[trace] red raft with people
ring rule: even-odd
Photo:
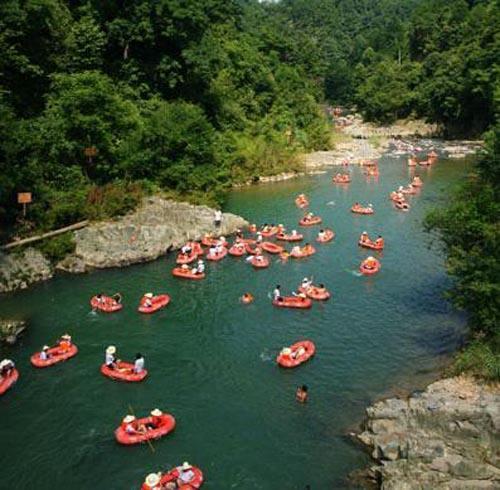
[[[144,295],[141,299],[138,309],[138,312],[148,314],[153,313],[165,307],[169,304],[171,299],[168,294],[163,294],[159,295],[153,296]]]
[[[203,246],[209,247],[219,245],[226,247],[228,246],[228,243],[225,239],[221,242],[219,238],[215,238],[208,236],[204,236],[201,242]]]
[[[364,260],[361,264],[359,268],[360,272],[364,275],[373,275],[379,272],[381,266],[380,262],[376,259],[372,257],[368,257],[368,258]]]
[[[336,174],[332,179],[333,183],[340,184],[348,184],[351,182],[351,178],[349,174]]]
[[[167,484],[171,482],[175,483],[177,485],[177,481],[181,475],[181,471],[185,471],[186,466],[184,465],[178,468],[177,467],[164,474],[158,473],[151,474],[146,477],[145,481],[141,487],[141,490],[156,490],[166,488]],[[189,470],[192,474],[192,477],[189,481],[185,482],[181,479],[182,483],[180,486],[176,486],[179,490],[195,490],[199,488],[203,485],[204,479],[202,471],[196,466],[189,465]]]
[[[307,295],[306,296],[314,300],[320,301],[324,301],[330,299],[331,294],[326,288],[312,285],[307,288],[301,286],[297,289],[302,293]]]
[[[312,304],[312,300],[310,298],[298,296],[284,296],[286,297],[281,297],[273,300],[272,305],[279,307],[289,308],[306,309],[311,308]]]
[[[363,235],[359,238],[358,244],[359,246],[370,249],[379,251],[384,249],[385,243],[382,237],[377,238],[375,241],[371,240],[366,234],[366,238],[363,239]]]
[[[282,252],[283,252],[284,248],[281,246],[271,242],[261,242],[260,247],[265,251],[272,254],[278,254]]]
[[[58,363],[63,362],[77,355],[78,349],[76,345],[72,344],[66,349],[63,349],[59,346],[55,346],[47,350],[48,358],[46,359],[40,359],[40,352],[33,354],[30,359],[32,365],[38,368],[46,368]]]
[[[200,280],[205,278],[205,273],[200,273],[194,272],[194,273],[188,268],[189,269],[184,269],[181,267],[177,267],[172,270],[172,275],[176,277],[193,280]]]
[[[17,369],[13,368],[9,373],[9,374],[0,378],[0,395],[2,395],[8,391],[17,381],[19,377],[19,373]]]
[[[296,367],[310,359],[315,353],[315,347],[314,343],[308,340],[304,340],[295,343],[288,348],[284,348],[279,354],[276,359],[277,363],[282,367],[288,368],[292,368]]]
[[[269,238],[277,234],[280,230],[280,228],[276,226],[272,226],[274,227],[269,227],[266,229],[262,229],[260,233],[261,233],[262,237]]]
[[[317,216],[314,216],[310,217],[306,216],[299,221],[299,225],[302,226],[312,226],[323,223],[321,217]]]
[[[304,258],[308,257],[316,253],[316,251],[314,247],[310,245],[306,245],[298,250],[294,250],[293,248],[289,255],[293,258],[297,259]]]
[[[134,373],[134,364],[123,361],[118,361],[115,368],[109,368],[106,364],[102,364],[100,370],[103,375],[111,379],[119,381],[130,382],[139,382],[144,380],[148,374],[148,370],[144,369],[139,373]]]
[[[113,298],[108,296],[102,295],[100,297],[100,301],[98,294],[90,299],[90,304],[92,308],[108,313],[116,312],[123,308],[123,304],[120,303]]]
[[[329,229],[325,229],[322,236],[321,237],[319,233],[317,239],[315,240],[319,243],[325,243],[329,242],[333,240],[335,236],[335,232],[334,231]]]
[[[133,445],[142,443],[148,440],[154,440],[165,436],[174,430],[176,423],[175,419],[172,415],[164,413],[156,417],[157,422],[154,428],[148,428],[152,421],[152,417],[146,417],[139,419],[135,419],[128,424],[124,422],[115,430],[115,438],[120,444],[127,445]],[[126,425],[131,425],[138,431],[134,433],[128,433],[126,430]],[[143,428],[143,433],[141,430]]]
[[[221,260],[227,255],[228,251],[226,248],[222,248],[220,251],[213,253],[207,252],[206,257],[207,260],[214,261],[219,261]]]
[[[351,212],[358,214],[367,215],[374,214],[374,210],[371,206],[365,207],[362,206],[358,204],[357,206],[356,204],[351,207]]]
[[[189,264],[195,261],[198,257],[198,253],[197,253],[193,250],[188,254],[184,254],[180,251],[176,259],[176,263],[180,265],[185,264]]]
[[[295,242],[302,241],[304,237],[303,236],[302,234],[291,234],[279,233],[276,235],[276,239],[282,241],[291,242]]]
[[[269,267],[270,263],[269,259],[267,257],[254,255],[250,261],[251,265],[255,268],[257,269],[261,269]]]

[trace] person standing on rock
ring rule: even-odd
[[[214,223],[216,227],[220,227],[221,226],[222,218],[222,213],[220,210],[216,210],[214,216]]]

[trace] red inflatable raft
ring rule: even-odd
[[[217,238],[205,237],[203,237],[202,242],[201,240],[202,245],[209,247],[211,246],[215,246],[219,244],[223,246],[223,247],[227,247],[229,242],[225,241],[222,243],[218,243],[221,241]]]
[[[303,240],[303,236],[302,234],[298,234],[294,235],[290,234],[279,233],[276,235],[276,239],[282,241],[293,242],[297,242]]]
[[[373,208],[369,207],[355,206],[355,205],[351,207],[351,212],[358,214],[366,215],[370,214],[374,214],[374,212]]]
[[[102,295],[99,302],[97,296],[92,297],[90,301],[91,307],[107,313],[115,312],[121,310],[124,306],[120,303],[119,303],[114,299],[110,297]]]
[[[13,368],[11,371],[7,376],[0,378],[0,395],[2,395],[6,392],[15,384],[19,377],[19,373],[17,369]]]
[[[351,179],[349,174],[340,174],[342,175],[337,175],[332,178],[333,183],[340,184],[349,184],[351,181]]]
[[[134,364],[122,361],[116,362],[116,368],[112,369],[105,365],[107,364],[102,364],[100,370],[103,375],[114,380],[122,381],[127,382],[139,382],[145,379],[149,372],[145,369],[139,373],[134,373]]]
[[[310,298],[314,300],[322,301],[330,299],[331,295],[326,289],[322,290],[316,286],[311,286],[307,289],[300,287],[298,288],[299,292],[301,292],[305,294]]]
[[[228,253],[233,256],[241,256],[245,255],[246,251],[245,248],[245,244],[241,243],[239,246],[235,244],[230,247],[232,248],[229,248]]]
[[[266,231],[261,231],[261,235],[266,238],[268,238],[275,235],[279,232],[279,228],[275,226],[270,228]]]
[[[181,267],[177,267],[172,270],[172,274],[176,277],[177,277],[194,280],[200,280],[205,278],[205,273],[192,273],[190,269],[182,269]]]
[[[335,236],[334,230],[326,229],[324,231],[324,237],[320,239],[319,235],[316,239],[317,242],[322,243],[326,243],[332,241]]]
[[[375,263],[374,267],[367,267],[367,260],[366,260],[362,262],[359,269],[362,274],[367,275],[372,275],[377,274],[381,267],[381,265],[379,261],[375,259]]]
[[[268,258],[264,256],[261,256],[261,260],[257,260],[257,256],[254,256],[250,261],[251,264],[254,268],[259,269],[270,267],[269,266],[270,263]]]
[[[221,260],[227,255],[228,251],[226,248],[222,248],[222,250],[213,254],[212,254],[209,252],[207,252],[206,257],[207,260],[214,261],[219,261]]]
[[[162,437],[174,430],[176,423],[174,417],[169,414],[163,414],[157,418],[160,419],[159,426],[153,429],[149,429],[144,433],[140,433],[130,434],[125,431],[123,424],[115,430],[115,435],[116,439],[120,444],[129,445],[139,444],[148,440],[154,440]],[[149,416],[141,419],[137,419],[134,423],[138,426],[150,423],[151,419]]]
[[[299,252],[297,252],[293,250],[291,251],[290,256],[297,259],[304,258],[308,257],[316,253],[316,251],[314,247],[310,246],[310,249],[306,251],[305,247],[301,248]]]
[[[311,308],[312,304],[312,300],[309,298],[305,298],[293,296],[289,296],[287,297],[282,297],[278,299],[273,300],[272,305],[279,307],[294,308],[303,309]]]
[[[282,367],[289,368],[294,368],[310,359],[315,353],[315,346],[312,341],[304,340],[296,343],[289,347],[292,352],[290,355],[283,354],[279,354],[276,359],[277,363]],[[305,351],[296,357],[293,357],[301,347]]]
[[[282,252],[283,252],[284,248],[281,246],[271,242],[262,242],[260,246],[264,250],[269,253],[274,254],[278,254]]]
[[[383,250],[384,248],[384,243],[378,243],[371,241],[373,240],[367,239],[369,240],[363,241],[359,240],[358,245],[362,247],[374,250]]]
[[[148,314],[153,313],[168,305],[171,299],[169,295],[164,294],[162,295],[152,296],[154,297],[150,298],[151,304],[149,307],[145,305],[147,299],[149,299],[144,296],[141,300],[138,309],[139,312]]]
[[[191,470],[194,474],[193,478],[187,483],[178,488],[181,490],[191,490],[200,488],[203,484],[203,472],[198,468],[192,465]],[[170,482],[175,482],[178,478],[180,473],[176,467],[167,473],[161,476],[160,485],[165,486]],[[141,486],[141,490],[156,490],[153,489],[145,483]]]
[[[78,353],[78,349],[76,345],[72,344],[67,350],[61,350],[59,346],[53,347],[48,350],[49,358],[45,360],[40,359],[40,352],[33,354],[30,359],[32,365],[38,368],[45,368],[64,361],[73,357]]]
[[[321,217],[317,216],[313,216],[312,218],[306,219],[305,217],[300,220],[299,223],[300,226],[311,226],[316,225],[321,223],[322,221]]]
[[[190,254],[186,254],[180,253],[177,256],[176,263],[180,265],[185,264],[189,264],[193,262],[197,259],[198,255],[193,249]]]

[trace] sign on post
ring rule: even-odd
[[[23,205],[23,217],[26,217],[26,205],[32,202],[32,196],[31,192],[19,192],[17,196],[18,203]]]

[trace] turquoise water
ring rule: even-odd
[[[16,387],[0,399],[0,488],[33,489],[138,489],[146,474],[188,461],[204,470],[207,489],[305,489],[345,488],[347,473],[367,463],[367,456],[345,438],[346,431],[359,421],[367,404],[389,388],[412,384],[422,372],[430,372],[460,343],[465,322],[441,297],[448,283],[440,255],[420,228],[424,212],[442,201],[443,191],[465,176],[466,163],[441,161],[432,169],[417,169],[425,184],[421,194],[413,198],[410,213],[395,212],[386,196],[411,176],[404,159],[384,158],[379,181],[366,179],[359,168],[352,169],[354,176],[351,186],[335,186],[330,182],[331,173],[233,192],[225,208],[258,223],[272,222],[294,227],[301,215],[292,200],[300,191],[310,195],[311,209],[338,233],[335,242],[317,246],[318,253],[309,259],[282,264],[273,260],[270,269],[256,271],[242,260],[230,257],[207,266],[207,280],[196,283],[173,278],[170,274],[175,259],[173,255],[148,264],[78,276],[63,275],[27,291],[0,297],[1,316],[24,314],[31,317],[31,327],[18,346],[0,351],[0,355],[15,358],[21,374]],[[122,447],[115,442],[113,431],[127,412],[145,415],[156,406],[175,415],[178,427],[170,436],[153,443],[154,453],[148,446]],[[273,308],[268,297],[277,282],[285,292],[294,290],[304,275],[313,275],[315,282],[325,282],[334,298],[305,312]],[[113,383],[98,372],[106,345],[115,344],[122,359],[131,359],[138,350],[144,354],[151,376],[142,384]],[[76,358],[50,369],[36,370],[29,365],[29,355],[68,330],[81,350]],[[381,255],[382,271],[374,277],[360,277],[356,269],[368,252],[357,247],[357,238],[362,231],[385,236],[386,250]],[[280,348],[304,337],[315,341],[318,355],[296,370],[279,370],[273,359]],[[98,291],[123,293],[125,309],[112,315],[90,313],[89,298]],[[142,316],[135,311],[143,291],[168,292],[173,299],[169,307],[151,316]],[[374,216],[353,216],[348,209],[357,201],[374,203]],[[304,406],[293,401],[297,385],[308,384],[310,400]],[[237,298],[247,290],[257,297],[252,305],[242,306]],[[313,242],[317,227],[304,231]]]

